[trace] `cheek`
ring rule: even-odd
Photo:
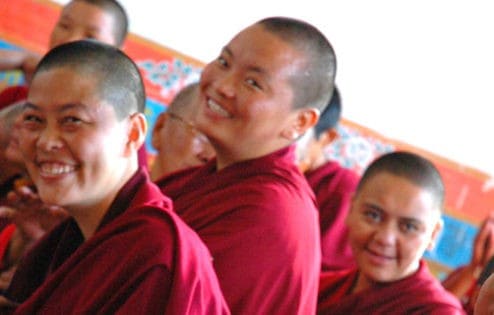
[[[213,66],[210,64],[209,64],[205,66],[201,74],[200,81],[200,88],[202,89],[207,85],[210,83],[211,79],[213,76]]]
[[[349,221],[348,219],[349,236],[349,240],[352,246],[356,249],[365,246],[365,245],[369,240],[371,236],[371,232],[369,232],[369,230],[366,225],[361,222],[356,221],[353,219],[351,217]]]
[[[412,261],[420,258],[421,257],[426,245],[425,244],[424,238],[420,237],[406,237],[404,236],[399,239],[399,247],[400,255],[402,259],[408,261]]]
[[[19,150],[22,154],[27,155],[30,153],[35,151],[36,145],[37,132],[30,131],[20,128],[18,135],[18,142]]]

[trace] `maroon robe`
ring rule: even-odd
[[[195,230],[204,241],[212,253],[215,267],[222,290],[233,314],[314,314],[317,297],[318,278],[320,271],[320,248],[317,212],[312,191],[294,163],[294,147],[288,147],[257,159],[240,162],[217,171],[214,160],[203,166],[175,173],[157,182],[164,193],[173,199],[175,211]]]
[[[14,314],[112,314],[116,313],[131,314],[228,314],[211,262],[211,255],[195,233],[182,222],[171,210],[171,203],[148,178],[144,171],[140,170],[121,190],[94,234],[85,241],[75,221],[70,218],[45,235],[21,262],[6,294],[10,299],[21,304]]]
[[[322,273],[321,278],[317,315],[358,314],[387,314],[400,315],[419,314],[448,315],[465,314],[458,299],[445,290],[440,283],[430,274],[425,262],[421,261],[419,269],[416,273],[404,279],[389,283],[381,283],[371,289],[352,294],[351,290],[357,279],[358,270],[354,268],[345,270]]]
[[[322,262],[322,271],[337,270],[346,269],[354,266],[355,263],[350,245],[348,239],[348,230],[345,221],[350,208],[351,200],[353,194],[358,184],[359,178],[358,174],[351,170],[344,168],[334,161],[329,161],[316,169],[305,173],[307,179],[315,194],[319,212],[319,219],[321,234]]]
[[[16,86],[9,86],[4,89],[0,91],[0,110],[20,101],[27,99],[28,87],[23,85],[18,85]]]

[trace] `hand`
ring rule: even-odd
[[[32,52],[24,50],[8,50],[0,49],[0,70],[11,70],[18,69],[23,71],[25,76],[26,82],[30,82],[33,73],[35,69],[41,58],[41,56]]]
[[[491,213],[482,223],[474,241],[472,258],[469,264],[458,268],[452,271],[442,283],[445,288],[460,299],[472,300],[472,296],[466,296],[471,293],[472,284],[476,283],[476,281],[483,269],[494,254],[494,213]]]
[[[31,53],[26,53],[21,66],[21,70],[23,71],[25,80],[28,84],[30,83],[35,70],[41,58],[39,55]]]
[[[7,206],[0,207],[0,216],[10,219],[16,225],[16,229],[10,241],[8,257],[4,259],[10,264],[15,264],[18,260],[32,244],[44,235],[48,231],[68,216],[64,209],[56,206],[50,206],[43,203],[35,192],[28,186],[15,187],[15,191],[11,192],[7,195]]]
[[[474,242],[472,258],[470,265],[475,271],[475,276],[478,277],[478,276],[489,260],[494,254],[494,212],[489,214],[485,220],[483,221],[479,231],[475,238]]]

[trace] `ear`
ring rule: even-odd
[[[302,135],[310,128],[314,126],[317,122],[320,114],[318,109],[314,108],[303,108],[294,112],[286,128],[282,132],[282,137],[288,140],[293,141],[300,137]]]
[[[432,232],[431,239],[428,245],[427,250],[431,250],[430,251],[434,249],[436,243],[444,224],[443,220],[440,218],[439,218],[436,223],[434,227]]]
[[[129,118],[129,125],[128,136],[127,149],[129,153],[133,151],[137,152],[137,151],[141,146],[145,140],[147,129],[147,122],[144,114],[140,113],[133,113]]]
[[[161,146],[161,130],[165,124],[167,117],[166,113],[161,113],[157,118],[153,129],[151,139],[151,143],[154,148],[159,151]]]
[[[328,145],[337,139],[339,136],[338,132],[334,129],[336,128],[332,128],[325,131],[320,135],[318,140],[317,141],[322,145],[320,146],[324,147]]]

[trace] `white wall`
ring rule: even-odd
[[[494,82],[494,10],[488,0],[465,0],[461,1],[429,0],[402,1],[394,0],[328,0],[283,1],[278,0],[223,1],[213,0],[182,0],[178,1],[120,0],[128,11],[131,21],[131,31],[205,62],[215,58],[220,49],[239,30],[261,18],[272,15],[284,15],[305,19],[318,27],[328,36],[337,53],[339,64],[337,79],[344,102],[344,117],[381,133],[494,175],[494,150],[491,146],[491,139],[494,135],[491,108],[494,104],[494,89],[490,87]],[[64,4],[68,0],[57,0]]]

